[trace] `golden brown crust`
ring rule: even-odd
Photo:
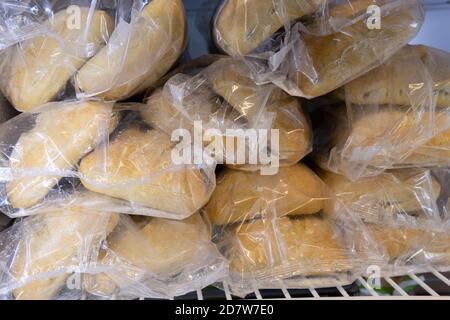
[[[157,277],[169,277],[186,267],[186,264],[193,263],[202,259],[202,255],[211,243],[209,233],[200,215],[196,213],[187,219],[180,221],[144,217],[139,223],[129,222],[120,225],[109,237],[107,243],[107,249],[100,261],[105,265],[113,266],[120,263],[119,269],[129,266],[130,270],[127,275],[107,272],[89,278],[87,291],[102,295],[111,295],[115,289],[128,286],[140,281],[145,274]]]
[[[153,0],[143,8],[140,16],[134,24],[128,42],[124,44],[119,34],[113,34],[109,43],[80,69],[76,77],[76,86],[88,96],[97,96],[109,100],[123,100],[148,88],[167,72],[179,57],[184,47],[185,41],[186,18],[183,3],[179,0]]]
[[[323,182],[308,168],[301,163],[293,166],[280,168],[278,174],[271,176],[266,176],[250,172],[236,171],[229,169],[224,170],[217,180],[217,187],[205,209],[213,225],[224,225],[253,219],[262,216],[272,217],[290,215],[290,216],[314,214],[320,211],[323,205],[323,199],[328,196]]]
[[[15,208],[27,208],[33,206],[46,196],[62,177],[54,172],[63,172],[69,170],[76,165],[78,161],[115,128],[118,122],[117,114],[113,113],[111,104],[106,104],[95,102],[82,102],[73,104],[61,103],[57,107],[37,115],[35,126],[31,131],[22,134],[15,146],[10,156],[10,167],[17,174],[12,181],[8,182],[6,186],[9,203]],[[26,177],[27,171],[37,173]]]
[[[357,214],[366,221],[376,223],[383,223],[387,221],[397,214],[406,215],[419,215],[419,219],[428,219],[431,207],[431,202],[435,202],[440,195],[441,187],[435,178],[431,175],[430,171],[423,169],[405,169],[403,170],[392,170],[374,177],[368,178],[363,178],[357,181],[352,181],[342,176],[326,171],[322,171],[320,176],[339,201],[339,205],[334,201],[329,200],[324,207],[324,210],[327,214],[334,215],[341,205]],[[437,219],[439,216],[438,211],[432,213]]]
[[[67,28],[68,13],[64,10],[57,12],[54,17],[44,23],[51,31],[55,32],[57,37],[51,34],[37,37],[10,48],[8,53],[10,61],[7,72],[1,82],[2,89],[15,108],[21,111],[28,112],[45,103],[50,102],[58,92],[63,89],[67,82],[88,59],[104,46],[114,26],[114,22],[111,17],[101,10],[95,10],[88,26],[87,24],[89,9],[81,7],[81,28]],[[62,45],[62,41],[67,42]]]
[[[220,47],[231,56],[245,55],[251,52],[267,39],[268,39],[279,29],[292,21],[316,11],[326,0],[288,0],[283,2],[268,0],[228,0],[220,10],[216,19],[214,31],[217,42]]]
[[[25,281],[24,285],[13,291],[15,298],[19,300],[45,300],[52,299],[64,285],[71,272],[70,268],[83,263],[82,259],[87,259],[91,254],[95,257],[98,252],[101,241],[114,229],[118,222],[118,215],[87,210],[74,207],[67,207],[63,209],[51,209],[47,213],[46,209],[38,215],[27,219],[33,219],[31,225],[34,229],[26,230],[32,234],[26,234],[24,239],[20,242],[14,263],[11,271],[13,276],[20,281]],[[45,277],[41,280],[30,280],[26,278],[37,276]],[[78,256],[80,254],[86,256]]]
[[[204,205],[209,197],[209,185],[200,169],[188,165],[175,168],[171,156],[173,144],[167,136],[155,130],[143,130],[135,126],[121,132],[118,137],[107,146],[106,150],[98,149],[83,159],[80,165],[81,181],[86,188],[93,191],[129,201],[135,204],[166,212],[181,214],[187,217]]]
[[[405,8],[384,17],[382,29],[369,30],[363,20],[343,29],[341,32],[323,36],[304,34],[304,40],[308,53],[312,59],[317,78],[313,81],[303,73],[297,73],[297,85],[305,97],[317,97],[330,92],[349,81],[372,69],[392,56],[398,49],[404,45],[415,35],[417,28],[414,23],[416,19],[412,10]]]
[[[417,46],[407,45],[398,52],[384,64],[361,77],[347,84],[342,91],[341,96],[345,97],[347,102],[364,105],[373,104],[383,104],[409,106],[427,105],[430,101],[427,97],[431,95],[431,89],[436,97],[436,102],[438,107],[450,107],[450,53],[425,46]]]
[[[237,111],[242,115],[251,123],[258,119],[264,115],[268,116],[273,113],[276,114],[272,124],[272,129],[279,130],[279,155],[281,164],[292,164],[298,162],[310,151],[312,142],[312,130],[310,126],[309,120],[301,108],[300,102],[297,98],[291,97],[280,89],[272,85],[258,85],[249,77],[250,71],[245,63],[235,60],[227,59],[223,59],[210,66],[207,73],[214,91],[221,96]]]
[[[371,224],[366,227],[368,227],[369,233],[376,243],[382,247],[387,255],[389,262],[393,262],[397,259],[403,257],[413,254],[429,242],[431,238],[429,234],[423,230],[406,228],[392,228],[382,225],[373,225]]]
[[[343,240],[331,222],[315,216],[293,220],[286,218],[259,220],[241,225],[232,230],[230,236],[226,253],[230,261],[230,271],[235,273],[242,274],[267,270],[269,274],[277,273],[276,269],[292,265],[296,267],[294,273],[289,276],[300,275],[311,275],[346,271],[352,267],[346,250],[343,245]]]

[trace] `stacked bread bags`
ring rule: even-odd
[[[429,47],[408,45],[403,48],[384,64],[333,93],[332,97],[345,101],[346,105],[328,106],[320,109],[323,119],[317,130],[320,140],[316,141],[316,161],[322,168],[346,175],[353,180],[366,176],[372,176],[390,168],[417,167],[445,167],[449,165],[450,153],[450,112],[450,53]]]
[[[42,206],[32,216],[17,220],[15,224],[0,234],[0,256],[4,263],[0,268],[0,296],[7,299],[45,300],[50,299],[103,299],[172,298],[209,285],[224,277],[227,273],[227,263],[210,240],[210,233],[198,213],[183,221],[179,221],[157,218],[132,216],[91,209],[86,203],[98,202],[107,205],[109,198],[87,191],[80,191],[68,205],[64,198]]]
[[[61,3],[54,7],[54,15],[39,24],[39,35],[13,45],[5,50],[11,62],[4,65],[6,74],[2,87],[15,107],[31,114],[18,116],[2,127],[2,161],[6,170],[2,172],[2,204],[6,213],[13,217],[31,214],[31,210],[55,194],[61,197],[72,184],[75,190],[80,179],[88,189],[124,200],[120,211],[181,219],[193,214],[207,201],[214,186],[214,175],[199,168],[177,168],[169,163],[171,144],[154,130],[136,130],[137,124],[130,124],[130,131],[122,124],[110,147],[109,136],[118,125],[120,114],[112,109],[114,104],[101,101],[124,99],[147,88],[159,79],[175,62],[184,48],[186,23],[184,8],[180,0],[161,1],[154,0],[144,5],[139,1],[134,1],[132,7],[126,8],[119,4],[112,7],[100,2],[88,7],[78,6],[77,0],[65,4],[73,6],[67,8]],[[55,97],[72,78],[76,87],[83,91],[83,98],[95,96],[96,100],[71,100],[49,103],[53,98],[69,98],[65,95]],[[127,154],[116,153],[123,147],[135,144],[136,148]],[[132,167],[116,171],[114,166],[126,162]],[[157,147],[152,159],[146,157],[146,153]],[[79,26],[71,26],[73,15],[78,18]],[[134,167],[133,156],[144,160]],[[122,19],[127,12],[131,14],[129,23]],[[82,158],[97,147],[96,151],[81,162]],[[93,93],[92,85],[101,87],[98,92]],[[158,200],[158,196],[163,196],[165,201]],[[140,109],[136,104],[129,108]],[[115,109],[130,109],[116,106]],[[128,188],[133,183],[139,185]],[[117,27],[112,15],[116,17]]]
[[[279,166],[292,166],[312,151],[312,133],[310,121],[299,99],[290,96],[272,84],[258,86],[251,78],[250,71],[243,62],[226,57],[216,57],[215,62],[193,75],[179,73],[172,76],[163,87],[154,91],[147,99],[147,108],[141,111],[142,118],[146,123],[163,131],[170,137],[178,139],[178,130],[184,130],[190,137],[189,142],[197,149],[193,151],[192,161],[196,159],[193,155],[205,154],[204,162],[210,155],[216,162],[238,170],[250,171],[265,170],[277,171]],[[210,62],[210,57],[203,57],[193,63]],[[201,132],[195,133],[195,125],[201,123]],[[271,132],[277,132],[274,137]]]
[[[28,300],[71,299],[80,299],[82,295],[81,274],[86,271],[95,272],[95,265],[102,243],[110,232],[115,229],[119,219],[119,215],[101,211],[87,210],[74,204],[64,207],[49,205],[40,208],[36,215],[17,220],[14,225],[0,233],[0,255],[2,263],[0,267],[0,296],[7,299]]]
[[[313,98],[326,94],[378,66],[411,40],[419,31],[423,22],[424,16],[420,1],[400,0],[352,0],[348,1],[330,0],[285,0],[281,1],[263,0],[225,0],[218,11],[214,24],[214,32],[216,44],[229,55],[234,56],[245,57],[248,64],[252,66],[254,77],[259,78],[258,82],[273,82],[292,95]]]
[[[52,13],[48,19],[37,25],[24,18],[25,24],[19,28],[37,28],[34,36],[24,41],[19,37],[17,43],[4,50],[0,88],[16,109],[25,112],[35,111],[47,102],[62,98],[74,97],[69,91],[76,91],[78,99],[84,99],[93,97],[111,101],[123,100],[145,90],[166,73],[180,56],[185,46],[186,22],[185,11],[181,0],[153,0],[144,5],[141,1],[133,1],[132,6],[120,2],[112,8],[106,4],[94,2],[90,7],[83,6],[81,1],[74,0],[68,2],[66,7]],[[27,17],[26,5],[24,11],[20,15]],[[37,14],[45,14],[38,10]]]
[[[61,211],[70,210],[74,204],[83,211],[94,212],[140,214],[178,219],[191,217],[193,221],[179,222],[176,231],[180,232],[179,241],[191,246],[178,256],[178,241],[167,244],[166,233],[172,223],[168,220],[147,218],[148,229],[164,226],[148,238],[155,251],[151,260],[167,249],[166,262],[152,261],[163,266],[153,282],[160,283],[141,295],[151,297],[169,297],[173,294],[187,294],[191,286],[200,288],[220,278],[226,270],[226,265],[209,242],[209,233],[196,216],[196,211],[207,202],[215,185],[214,166],[208,166],[206,171],[194,166],[175,166],[170,159],[172,145],[170,139],[145,125],[137,117],[138,104],[121,105],[101,100],[121,100],[144,90],[155,82],[171,67],[183,50],[185,41],[185,15],[182,2],[178,0],[168,1],[154,0],[143,6],[140,1],[135,1],[132,8],[113,7],[104,12],[95,7],[81,8],[80,15],[81,27],[72,29],[66,23],[71,11],[63,9],[39,26],[46,31],[8,48],[6,53],[14,62],[6,66],[8,77],[3,78],[2,88],[17,109],[29,112],[12,119],[1,127],[2,162],[5,169],[2,173],[2,210],[12,217],[34,215],[43,219],[48,209],[55,206]],[[53,99],[70,99],[62,90],[72,79],[80,99],[49,103]],[[189,269],[189,258],[196,257],[198,252],[203,257],[193,270]],[[161,270],[169,267],[175,259],[179,259],[179,264],[164,275]],[[42,289],[52,293],[41,297],[58,297],[45,282]],[[41,263],[37,261],[35,274],[39,277],[47,277],[41,271]],[[115,12],[118,23],[114,30],[109,12]],[[125,22],[120,15],[131,11],[130,23]],[[139,286],[141,278],[133,278],[127,281]],[[86,189],[100,192],[85,198]],[[193,233],[189,230],[191,224],[195,225],[195,238],[188,240]],[[62,234],[57,236],[66,237],[64,223],[60,220]],[[141,265],[145,275],[154,270]],[[135,256],[126,256],[130,264],[135,263]],[[2,283],[4,290],[11,291],[11,285]],[[18,282],[29,281],[21,277],[15,277]],[[92,96],[97,100],[83,100]],[[52,264],[45,273],[52,272]],[[135,228],[136,235],[142,232]],[[173,277],[179,273],[179,280]],[[197,284],[191,280],[197,278]]]
[[[430,169],[448,166],[450,120],[448,110],[450,101],[447,97],[450,83],[450,55],[446,52],[428,47],[406,45],[384,64],[347,84],[333,93],[329,98],[346,101],[346,106],[336,101],[318,109],[322,120],[316,132],[320,137],[316,142],[315,158],[317,164],[325,170],[321,176],[346,208],[356,216],[360,217],[367,223],[367,231],[385,251],[388,264],[382,268],[387,274],[396,275],[426,268],[432,265],[444,269],[448,268],[448,213],[438,206],[441,188]],[[444,186],[446,181],[440,181]],[[335,208],[328,211],[335,212]]]
[[[367,274],[376,267],[380,269],[382,275],[393,276],[405,275],[411,272],[427,272],[432,267],[444,271],[450,270],[450,243],[447,212],[439,208],[438,199],[444,196],[448,202],[448,195],[441,193],[441,183],[443,191],[446,186],[443,179],[439,183],[435,176],[430,170],[422,169],[398,169],[383,173],[375,177],[363,178],[355,182],[334,173],[322,171],[320,175],[335,195],[334,201],[328,201],[324,209],[328,215],[339,214],[339,211],[344,210],[362,219],[366,226],[360,230],[361,235],[368,236],[379,246],[378,251],[384,256],[379,259],[383,264],[368,265]]]
[[[329,193],[324,183],[304,163],[281,168],[277,175],[265,176],[255,172],[248,172],[225,169],[219,174],[217,187],[210,201],[204,210],[214,229],[214,240],[230,264],[230,274],[227,280],[233,294],[244,296],[256,289],[277,288],[283,281],[287,288],[327,287],[352,283],[359,273],[363,260],[357,251],[371,252],[369,241],[363,243],[362,238],[358,239],[358,249],[354,242],[356,234],[360,229],[359,221],[343,213],[339,215],[329,216],[322,211],[329,198]]]
[[[346,246],[346,240],[339,225],[344,222],[328,220],[320,214],[326,195],[325,186],[312,171],[298,161],[311,151],[311,133],[309,121],[301,109],[300,101],[270,84],[258,86],[252,79],[248,67],[241,61],[230,58],[219,57],[211,64],[194,75],[174,74],[166,83],[163,88],[155,90],[147,100],[148,109],[141,112],[143,119],[149,124],[157,127],[171,136],[179,129],[184,129],[193,136],[195,132],[194,123],[201,120],[205,132],[209,129],[215,129],[216,138],[223,139],[222,149],[215,147],[214,152],[219,153],[226,167],[219,174],[217,187],[210,201],[203,210],[213,228],[213,239],[229,261],[231,269],[230,284],[234,293],[242,296],[253,290],[253,282],[262,287],[274,285],[279,280],[293,278],[291,286],[332,286],[339,282],[350,283],[353,279],[350,272],[358,268],[350,262],[352,253]],[[281,167],[268,176],[263,163],[248,162],[250,158],[247,153],[242,163],[237,163],[229,155],[236,151],[234,144],[229,151],[225,141],[236,138],[225,129],[253,129],[279,129],[279,154]],[[244,152],[251,152],[252,147],[258,149],[258,144],[247,142]],[[247,260],[245,250],[253,250],[258,260],[252,264],[253,253]],[[211,140],[201,136],[200,147],[206,146]],[[266,251],[267,247],[278,246],[273,253]],[[311,250],[311,245],[322,247],[323,250]],[[257,246],[252,239],[252,233],[258,237]],[[207,65],[212,59],[204,58]],[[239,238],[244,243],[240,249]],[[313,277],[301,279],[303,275]],[[186,71],[190,68],[179,68]]]

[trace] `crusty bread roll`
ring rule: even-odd
[[[213,225],[222,225],[249,220],[263,216],[267,217],[308,215],[317,213],[322,209],[323,201],[327,196],[326,188],[323,182],[307,167],[303,164],[298,164],[293,166],[280,168],[278,174],[271,176],[266,176],[251,172],[237,171],[229,169],[224,170],[217,179],[217,187],[205,209]]]
[[[396,259],[403,258],[408,259],[409,256],[412,256],[421,250],[431,239],[431,233],[428,233],[424,230],[408,228],[394,228],[384,225],[368,224],[367,227],[371,236],[377,244],[381,246],[384,250],[390,263],[394,263]]]
[[[240,274],[244,279],[248,275],[263,275],[275,277],[292,277],[300,275],[306,276],[313,275],[317,276],[349,271],[353,267],[348,252],[345,247],[342,236],[331,221],[324,219],[319,216],[310,216],[297,219],[291,219],[286,217],[277,219],[264,219],[242,224],[231,230],[228,239],[224,240],[225,254],[230,261],[230,272]]]
[[[84,158],[80,165],[81,181],[87,189],[113,197],[123,199],[135,204],[166,212],[173,213],[187,217],[195,212],[208,201],[214,181],[210,181],[211,176],[206,176],[204,172],[196,166],[187,165],[175,166],[172,160],[171,155],[173,144],[166,135],[155,130],[142,129],[137,126],[132,126],[119,134],[107,147],[98,149]]]
[[[34,205],[44,198],[63,176],[64,172],[73,168],[83,156],[89,152],[117,126],[118,119],[117,114],[112,111],[112,104],[107,104],[96,102],[84,102],[68,103],[60,102],[56,107],[37,115],[34,128],[22,134],[13,149],[9,159],[10,166],[14,178],[6,184],[6,188],[9,204],[15,208],[27,208]]]
[[[275,79],[277,84],[298,95],[308,98],[314,98],[325,94],[356,78],[385,61],[417,34],[422,21],[422,14],[418,1],[411,1],[397,5],[390,9],[385,0],[358,0],[344,1],[332,6],[321,0],[299,1],[259,1],[229,0],[219,10],[215,25],[215,38],[219,46],[230,55],[239,56],[250,54],[273,35],[279,29],[304,16],[307,29],[314,32],[303,32],[299,37],[304,44],[295,48],[301,47],[305,50],[299,54],[308,66],[296,73],[299,61],[291,61],[287,67],[288,76],[283,80]],[[363,19],[370,5],[382,6],[382,28],[371,30],[367,24],[367,19]],[[332,28],[322,35],[324,24],[336,25],[339,30]],[[317,17],[310,14],[318,12]],[[340,22],[346,22],[340,27]],[[293,42],[298,39],[294,36]],[[324,23],[325,18],[328,22]]]
[[[430,171],[422,169],[406,169],[402,170],[394,170],[383,173],[375,177],[363,178],[357,181],[352,181],[343,176],[326,171],[322,171],[320,176],[334,194],[340,205],[333,200],[327,201],[324,207],[324,211],[332,216],[341,205],[355,213],[367,222],[378,223],[401,222],[416,226],[420,224],[425,225],[433,221],[437,226],[440,222],[440,214],[436,205],[441,189],[440,185],[433,176]]]
[[[64,87],[68,81],[84,63],[105,45],[114,26],[114,20],[104,12],[99,10],[91,11],[87,8],[80,8],[80,21],[81,25],[72,27],[70,22],[72,18],[66,10],[59,11],[50,19],[43,23],[49,29],[48,34],[36,37],[9,48],[7,57],[10,60],[0,82],[1,88],[16,109],[26,112],[30,111],[43,104],[52,100]]]
[[[412,112],[403,106],[362,106],[352,109],[350,125],[346,106],[337,106],[332,117],[334,126],[328,133],[327,150],[316,153],[316,161],[322,167],[331,171],[335,171],[350,177],[354,174],[363,176],[372,175],[371,170],[386,169],[423,166],[427,167],[434,166],[442,167],[449,165],[450,153],[450,113],[442,109],[438,109],[434,112],[425,111],[421,112]],[[359,172],[360,169],[370,169],[366,172]]]
[[[224,58],[209,66],[201,75],[194,77],[179,74],[171,78],[163,90],[156,90],[147,101],[147,108],[141,111],[143,119],[151,126],[159,128],[170,135],[175,129],[183,128],[193,132],[194,121],[201,121],[205,130],[211,128],[218,129],[222,135],[224,149],[230,141],[234,139],[233,143],[235,150],[239,144],[245,145],[247,158],[245,164],[236,164],[236,160],[229,159],[226,155],[231,150],[224,150],[224,163],[236,169],[255,171],[260,169],[260,165],[253,163],[249,164],[250,144],[239,137],[227,136],[226,129],[238,129],[265,128],[278,130],[279,136],[279,150],[271,150],[270,155],[279,157],[280,166],[291,165],[297,162],[310,151],[312,143],[312,132],[309,120],[303,110],[298,99],[291,97],[273,85],[258,86],[250,77],[250,72],[245,64],[236,60]],[[271,144],[269,140],[266,147],[270,148]],[[212,141],[204,141],[205,146]]]
[[[341,89],[338,89],[338,94],[348,102],[361,105],[380,104],[407,106],[416,106],[430,103],[431,89],[438,107],[450,107],[450,53],[430,47],[419,45],[407,45],[399,51],[381,66],[350,82]]]
[[[17,300],[45,300],[52,299],[65,284],[66,280],[74,270],[69,269],[96,260],[101,243],[118,223],[118,215],[81,209],[74,206],[63,209],[59,208],[43,208],[42,212],[25,220],[20,241],[11,270],[11,275],[21,284],[25,284],[12,291]],[[37,280],[32,278],[37,276]]]
[[[241,115],[232,108],[222,103],[210,88],[204,85],[199,86],[194,89],[185,88],[190,85],[195,85],[196,78],[183,74],[177,74],[168,81],[165,88],[156,89],[147,99],[146,108],[141,108],[140,112],[143,119],[149,126],[159,129],[170,136],[177,129],[183,128],[193,134],[194,125],[194,121],[201,121],[203,126],[207,127],[212,126],[218,129],[235,128],[243,128],[244,121],[240,119]],[[173,88],[174,94],[171,93]]]
[[[303,96],[309,98],[317,97],[330,92],[349,81],[354,79],[387,60],[393,54],[415,36],[421,22],[416,20],[417,11],[408,7],[404,7],[382,18],[382,28],[371,30],[366,26],[366,20],[360,20],[337,33],[321,36],[304,33],[303,38],[307,52],[311,58],[315,72],[314,80],[309,75],[298,71],[296,82]],[[364,13],[369,5],[373,4],[373,0],[365,0]],[[344,3],[344,11],[348,9],[353,12],[352,6]],[[411,7],[417,6],[417,1],[411,1]]]
[[[292,164],[298,162],[311,150],[312,132],[309,121],[301,108],[300,101],[296,98],[292,97],[273,85],[262,85],[258,86],[250,77],[250,71],[243,61],[227,59],[222,59],[212,65],[207,73],[214,91],[221,96],[234,108],[248,120],[250,128],[256,121],[275,113],[271,128],[279,130],[279,151],[280,163]]]
[[[142,10],[139,17],[130,25],[123,22],[119,23],[106,46],[80,69],[76,76],[76,86],[85,96],[96,96],[110,100],[122,100],[145,90],[153,84],[168,71],[182,53],[185,44],[186,22],[184,7],[181,0],[151,0]]]
[[[217,44],[228,54],[232,56],[241,56],[250,53],[282,27],[290,24],[290,22],[296,20],[317,10],[327,0],[290,0],[284,1],[262,0],[227,0],[218,12],[215,23],[214,33]]]
[[[85,284],[88,291],[97,295],[108,296],[120,289],[140,283],[146,275],[148,278],[155,277],[162,281],[175,275],[190,265],[196,265],[198,261],[205,259],[212,247],[209,233],[200,215],[196,213],[187,219],[179,221],[157,218],[150,218],[146,217],[134,223],[130,219],[121,222],[114,232],[109,236],[105,245],[107,248],[100,262],[105,266],[117,267],[117,272],[106,272],[86,279]]]

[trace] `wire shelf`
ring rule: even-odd
[[[253,293],[248,295],[245,299],[262,300],[278,299],[297,300],[325,299],[342,300],[374,300],[378,299],[399,300],[450,300],[450,272],[443,272],[439,271],[434,268],[429,268],[426,272],[417,274],[411,273],[401,277],[382,277],[382,288],[372,288],[366,277],[359,277],[353,284],[346,286],[337,286],[332,288],[320,289],[313,288],[303,289],[288,289],[282,281],[277,289],[255,289]],[[223,290],[211,287],[193,292],[181,297],[176,297],[175,300],[228,300],[243,299],[232,295],[226,282],[222,282],[220,286]]]

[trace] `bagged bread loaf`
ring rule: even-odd
[[[1,190],[1,203],[6,213],[12,216],[20,216],[22,210],[33,206],[39,203],[50,193],[55,195],[64,193],[65,184],[69,189],[72,183],[68,180],[62,182],[61,178],[72,178],[77,176],[75,168],[82,157],[95,148],[97,144],[105,140],[118,123],[118,115],[112,109],[113,105],[89,101],[81,102],[57,103],[49,109],[39,114],[22,114],[3,124],[0,128],[2,155],[1,163],[4,169],[1,175],[2,186]]]
[[[448,227],[445,223],[447,214],[439,209],[438,198],[442,197],[439,184],[430,171],[422,169],[406,169],[389,171],[376,177],[366,178],[354,182],[330,172],[322,172],[321,176],[334,194],[332,201],[327,201],[324,207],[324,213],[330,217],[341,214],[344,212],[361,219],[366,223],[355,234],[355,239],[361,237],[375,245],[373,254],[366,255],[365,248],[360,248],[369,267],[374,265],[378,267],[383,275],[392,276],[404,275],[410,272],[426,272],[431,266],[444,270],[448,267],[448,255],[450,244],[448,237]]]
[[[252,171],[271,166],[282,166],[293,165],[311,151],[312,134],[309,121],[298,99],[291,97],[272,85],[258,85],[250,78],[250,71],[244,63],[228,58],[221,58],[193,77],[179,74],[170,78],[163,89],[157,90],[147,99],[148,108],[142,111],[142,117],[149,124],[158,128],[172,136],[177,129],[185,129],[190,133],[194,144],[195,124],[201,124],[200,131],[202,135],[200,145],[211,151],[212,156],[219,162],[237,169]]]
[[[257,173],[238,171],[227,169],[221,172],[217,179],[217,187],[205,209],[212,224],[217,225],[224,225],[249,221],[270,215],[275,212],[279,217],[286,216],[299,216],[317,214],[323,209],[323,202],[327,197],[327,189],[321,180],[307,167],[303,164],[298,164],[293,166],[281,168],[277,175],[269,176],[261,175]]]
[[[359,232],[360,221],[344,213],[327,216],[322,210],[326,202],[330,200],[329,193],[325,185],[312,171],[302,164],[281,168],[278,174],[273,176],[264,176],[254,173],[225,169],[219,177],[217,187],[209,203],[203,209],[213,228],[213,238],[219,249],[230,263],[230,274],[227,280],[233,293],[242,296],[256,289],[279,287],[282,280],[288,288],[324,287],[350,283],[363,265],[363,256],[359,256],[359,251],[366,252],[370,251],[371,243],[362,237],[354,237],[355,232]]]
[[[120,21],[106,46],[83,66],[78,72],[75,79],[76,85],[82,96],[96,96],[109,100],[122,100],[143,91],[152,85],[169,70],[181,54],[185,46],[186,20],[184,7],[181,0],[152,0],[137,12],[132,12],[131,22]]]
[[[355,267],[353,263],[358,263],[356,259],[352,260],[351,252],[346,247],[343,235],[332,221],[327,220],[319,216],[306,216],[298,218],[286,217],[275,219],[262,219],[229,227],[219,244],[225,255],[230,262],[230,284],[232,291],[240,295],[253,291],[255,288],[271,288],[278,285],[281,280],[290,288],[327,287],[338,284],[348,284],[352,282],[351,270]]]
[[[383,225],[376,225],[370,224],[366,226],[369,234],[385,253],[389,263],[381,268],[382,274],[393,276],[405,275],[411,272],[428,272],[432,267],[444,271],[448,271],[450,258],[450,240],[447,232],[433,232],[428,230],[403,227],[391,227]]]
[[[291,94],[311,98],[323,95],[358,77],[382,63],[413,38],[418,32],[423,22],[423,11],[418,1],[391,0],[312,1],[260,1],[226,0],[219,9],[215,20],[214,29],[216,44],[230,55],[248,57],[254,74],[261,82],[271,81]]]
[[[101,146],[82,160],[79,171],[82,184],[89,190],[126,201],[130,207],[134,208],[134,213],[168,218],[179,219],[187,218],[203,206],[208,200],[215,186],[215,164],[209,165],[196,165],[184,164],[178,165],[173,162],[172,153],[174,144],[165,134],[134,123],[129,126],[122,128],[108,145]]]
[[[431,171],[422,169],[405,169],[388,171],[374,177],[363,178],[354,182],[342,176],[330,172],[322,171],[320,176],[336,197],[335,201],[326,201],[325,211],[331,210],[330,206],[336,206],[336,201],[340,202],[359,217],[368,223],[387,224],[395,226],[408,226],[413,228],[440,229],[444,220],[439,210],[437,201],[441,193],[441,186],[434,176]]]
[[[2,91],[16,109],[25,112],[31,112],[41,105],[54,99],[64,88],[69,80],[86,61],[97,53],[107,42],[114,26],[114,20],[104,11],[81,7],[77,13],[76,21],[71,11],[63,10],[56,12],[43,23],[41,34],[25,41],[12,46],[3,53],[2,74],[0,85]]]
[[[75,93],[79,99],[96,97],[110,101],[123,100],[148,88],[166,73],[178,59],[185,47],[186,18],[182,0],[155,0],[144,2],[137,0],[112,2],[108,1],[93,1],[71,0],[42,4],[33,0],[26,3],[11,1],[3,6],[2,13],[4,28],[0,29],[0,48],[7,48],[2,54],[0,87],[16,109],[26,112],[36,111],[38,107],[50,101],[75,98]]]
[[[140,218],[123,216],[119,225],[116,229],[108,238],[102,251],[101,266],[112,271],[86,277],[84,283],[85,288],[92,294],[102,297],[133,298],[143,297],[150,298],[172,298],[204,287],[224,277],[227,272],[227,264],[210,240],[210,233],[199,214],[196,213],[190,217],[181,221],[144,217]]]
[[[6,244],[0,251],[2,259],[0,290],[0,295],[5,295],[9,298],[22,300],[77,299],[81,297],[81,287],[71,287],[81,282],[69,278],[78,276],[87,270],[94,271],[102,241],[114,229],[118,222],[118,215],[84,209],[74,204],[63,209],[53,205],[42,207],[39,214],[19,220],[12,226],[0,234],[1,242]]]
[[[321,139],[317,158],[320,166],[356,179],[361,176],[374,175],[386,169],[418,166],[435,167],[444,167],[448,165],[449,153],[450,122],[447,93],[450,84],[449,53],[423,46],[406,46],[384,64],[361,78],[354,80],[333,95],[346,100],[347,108],[341,107],[336,108],[330,107],[324,109],[328,115],[319,128]]]

